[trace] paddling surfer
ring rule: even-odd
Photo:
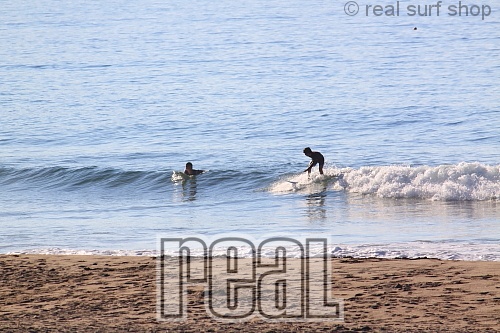
[[[186,165],[186,167],[184,173],[187,175],[196,175],[200,174],[204,172],[204,170],[199,170],[193,169],[193,166],[191,162],[187,162]]]
[[[317,164],[319,164],[319,170],[320,174],[323,174],[324,157],[321,153],[316,151],[312,151],[309,147],[306,147],[303,151],[305,155],[311,158],[312,159],[310,163],[308,168],[303,172],[307,171],[309,175],[311,173],[311,169]]]

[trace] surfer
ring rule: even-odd
[[[191,162],[187,162],[186,165],[184,173],[187,175],[196,175],[200,174],[204,172],[204,170],[199,170],[193,169],[193,166]]]
[[[311,158],[312,159],[310,163],[308,168],[303,172],[307,171],[309,175],[311,173],[311,169],[317,164],[319,164],[319,170],[320,174],[323,174],[324,157],[321,153],[316,151],[312,151],[309,147],[306,147],[303,151],[305,155]]]

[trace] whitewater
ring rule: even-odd
[[[491,166],[478,163],[467,163],[463,162],[456,165],[424,166],[415,167],[407,166],[384,166],[362,167],[358,169],[346,168],[326,168],[324,175],[316,175],[312,177],[302,174],[290,176],[271,185],[270,191],[274,193],[284,193],[292,191],[307,191],[331,183],[334,189],[386,198],[399,199],[403,198],[424,199],[438,201],[448,201],[491,200],[498,201],[500,192],[500,165]]]

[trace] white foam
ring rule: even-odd
[[[338,174],[340,173],[340,169],[332,168],[324,169],[324,174],[322,175],[318,173],[313,173],[309,175],[306,173],[295,174],[286,176],[273,183],[268,189],[271,193],[280,194],[294,192],[319,192],[323,190],[337,179]]]
[[[69,249],[63,248],[53,247],[51,248],[29,249],[28,250],[16,251],[6,253],[7,255],[32,254],[55,255],[93,255],[116,256],[156,256],[156,250],[100,250],[94,249],[90,250],[78,249]]]
[[[426,258],[431,258],[445,260],[484,261],[500,261],[500,244],[491,242],[484,244],[465,242],[422,242],[379,244],[338,244],[329,246],[327,250],[331,257],[340,258],[350,257],[357,258],[379,258],[386,259],[405,258],[409,259]],[[155,250],[78,250],[55,248],[46,248],[12,252],[6,254],[36,254],[59,255],[98,255],[121,256],[155,256],[159,253]],[[287,248],[287,257],[292,258],[299,258],[301,253],[298,247],[291,246]],[[275,257],[275,247],[264,247],[262,250],[262,256],[267,257]],[[226,248],[219,249],[215,248],[211,255],[215,257],[226,255]],[[311,247],[310,254],[313,257],[322,254],[322,247]],[[239,256],[244,257],[250,257],[254,254],[246,248],[238,251]],[[203,250],[195,250],[190,252],[192,256],[203,256]],[[178,250],[168,250],[163,254],[175,256],[178,255]]]
[[[486,261],[500,261],[500,244],[484,244],[462,243],[417,242],[399,243],[380,245],[369,244],[361,245],[340,245],[333,248],[331,253],[333,257],[346,257],[365,258],[369,257],[389,259],[398,258],[404,258],[413,259],[426,257],[444,260]]]
[[[490,166],[477,163],[461,163],[457,165],[442,165],[434,167],[426,166],[413,167],[407,166],[395,166],[365,167],[345,173],[344,179],[348,185],[348,191],[365,194],[373,194],[379,197],[388,198],[416,198],[443,201],[488,200],[498,200],[500,196],[500,165]]]
[[[383,198],[413,198],[440,201],[469,201],[500,200],[500,165],[486,165],[479,163],[467,163],[463,162],[456,165],[424,166],[413,167],[409,166],[378,166],[362,167],[358,169],[346,168],[326,168],[324,176],[317,174],[308,178],[306,173],[284,177],[270,186],[269,191],[273,193],[281,193],[302,191],[306,189],[312,189],[316,184],[331,185],[334,190],[345,190],[352,193],[368,194]],[[342,174],[342,178],[333,183],[336,174]]]

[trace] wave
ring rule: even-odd
[[[341,169],[331,168],[326,168],[323,175],[312,173],[314,174],[309,175],[305,173],[289,175],[281,178],[270,185],[268,189],[271,192],[276,194],[293,192],[306,193],[315,193],[324,191],[328,186],[337,181],[341,184],[340,186],[344,187],[343,176]]]
[[[40,189],[58,189],[75,190],[87,187],[93,187],[97,186],[107,188],[118,188],[131,185],[150,188],[164,184],[170,180],[170,172],[160,171],[128,171],[119,169],[107,168],[89,167],[73,168],[56,166],[58,167],[26,168],[19,169],[13,168],[0,168],[0,184],[5,185],[28,187],[35,186]]]
[[[126,170],[113,168],[83,167],[76,168],[57,166],[53,167],[25,168],[0,167],[0,185],[18,190],[35,188],[76,191],[87,188],[103,188],[107,190],[132,188],[144,191],[164,191],[169,185],[174,187],[185,182],[191,182],[197,186],[225,192],[237,191],[242,192],[266,191],[276,194],[299,193],[313,194],[331,190],[370,195],[382,198],[407,199],[425,199],[439,201],[471,201],[500,200],[500,165],[486,165],[479,163],[463,163],[453,165],[425,166],[366,166],[358,168],[346,168],[326,167],[324,176],[314,173],[309,176],[305,173],[282,175],[256,170],[221,170],[209,171],[196,177],[182,178],[179,172],[163,170],[157,171]]]
[[[35,187],[39,189],[47,189],[75,191],[90,188],[102,188],[108,190],[131,188],[147,191],[164,191],[170,185],[174,186],[189,182],[197,186],[206,187],[214,189],[220,187],[224,190],[230,188],[240,190],[247,188],[260,188],[264,182],[269,182],[273,176],[266,172],[260,171],[240,172],[242,171],[224,170],[208,171],[201,175],[195,177],[186,175],[179,171],[162,170],[158,171],[150,170],[126,170],[114,168],[86,167],[69,167],[55,166],[53,167],[38,167],[24,168],[0,167],[0,185],[9,186],[17,190],[28,189]]]
[[[438,201],[471,201],[500,200],[500,165],[491,166],[478,163],[467,163],[463,162],[455,165],[423,166],[414,167],[408,166],[368,166],[357,169],[349,168],[325,168],[325,175],[317,175],[309,177],[305,174],[291,175],[278,180],[269,187],[269,191],[273,193],[306,192],[329,188],[367,195],[371,195],[382,198],[411,199],[426,199]]]

